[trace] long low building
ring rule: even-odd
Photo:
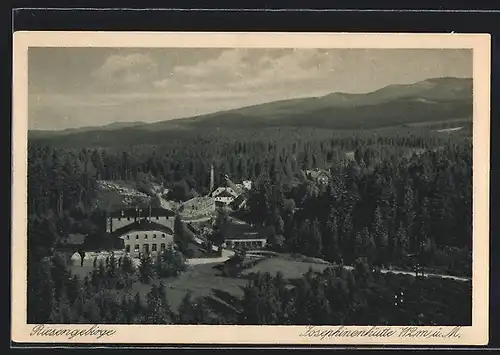
[[[228,249],[255,249],[264,248],[267,243],[267,239],[262,229],[254,227],[245,223],[246,224],[239,224],[231,223],[224,228],[225,244]]]

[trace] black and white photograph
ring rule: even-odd
[[[26,114],[25,243],[15,247],[25,249],[26,276],[25,295],[26,324],[35,336],[61,325],[131,325],[301,326],[295,337],[329,326],[348,338],[350,328],[372,329],[368,336],[396,327],[400,343],[419,336],[428,341],[453,341],[461,328],[473,327],[475,302],[483,302],[472,276],[481,278],[484,288],[488,270],[476,270],[477,247],[487,252],[488,235],[476,233],[474,215],[476,152],[476,137],[478,80],[473,47],[370,46],[377,38],[351,48],[333,38],[315,48],[302,45],[280,47],[276,36],[273,46],[249,46],[195,45],[145,47],[132,41],[127,45],[30,46],[27,50]],[[418,333],[422,326],[436,334]]]

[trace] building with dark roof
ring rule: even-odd
[[[265,247],[267,243],[267,239],[265,235],[264,230],[260,228],[254,227],[248,224],[242,224],[230,223],[225,226],[223,231],[225,240],[226,247],[230,249],[256,249]]]
[[[217,194],[217,197],[227,197],[234,198],[236,195],[233,193],[231,193],[235,190],[226,189],[222,189],[221,192]]]
[[[227,175],[226,175],[224,179],[224,186],[227,187],[231,188],[235,193],[239,195],[243,193],[244,191],[243,187],[241,185],[235,184],[232,180],[231,181]]]
[[[244,208],[246,204],[247,198],[246,194],[242,194],[232,201],[230,205],[233,210],[238,210]]]
[[[156,216],[160,217],[160,216],[164,217],[175,216],[175,212],[171,210],[163,208],[157,207],[149,207],[151,208],[145,207],[147,208],[128,208],[116,210],[108,213],[108,217],[116,218],[139,217],[147,217],[151,216],[156,217]]]
[[[163,208],[151,208],[130,208],[117,210],[109,213],[108,214],[106,226],[106,232],[110,233],[116,230],[143,219],[147,219],[170,228],[173,229],[173,225],[176,213],[171,210]]]
[[[212,191],[211,190],[210,196],[214,198],[215,202],[220,204],[227,205],[231,204],[235,200],[239,197],[246,194],[246,193],[251,187],[251,181],[246,180],[241,184],[236,184],[226,175],[221,185]]]
[[[141,253],[150,254],[154,256],[158,253],[175,244],[174,233],[173,229],[162,224],[154,222],[146,218],[136,221],[121,228],[115,230],[108,235],[109,240],[122,240],[124,251],[134,257],[139,257]]]
[[[81,248],[84,244],[85,243],[86,235],[78,233],[71,233],[73,234],[69,234],[66,238],[61,239],[59,243],[58,244],[58,249],[76,250]]]
[[[230,187],[225,187],[221,186],[216,189],[211,195],[214,199],[216,203],[221,203],[225,205],[227,205],[234,201],[238,196],[238,194]]]

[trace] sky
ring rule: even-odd
[[[357,93],[370,92],[391,84],[408,84],[429,78],[444,77],[472,77],[472,51],[463,49],[305,49],[183,48],[46,48],[29,48],[28,57],[29,129],[55,130],[88,126],[99,126],[117,122],[155,122],[204,114],[285,99],[326,95],[334,92]]]

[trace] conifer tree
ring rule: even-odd
[[[73,275],[67,284],[66,288],[66,292],[68,300],[70,305],[73,305],[83,292],[82,284],[81,284],[80,280],[77,275]]]
[[[51,276],[51,266],[49,261],[41,261],[39,263],[28,265],[28,270],[29,274],[28,279],[28,293],[27,298],[28,322],[42,324],[47,322],[56,303],[54,291],[54,283]]]
[[[65,290],[63,290],[60,295],[58,301],[54,305],[51,313],[49,317],[49,322],[53,324],[68,324],[72,323],[72,317],[70,304],[65,292]]]
[[[189,291],[183,298],[183,299],[179,307],[178,312],[179,323],[182,324],[196,324],[196,319],[195,308],[193,305],[191,292]]]
[[[310,241],[308,242],[309,248],[310,246],[309,255],[310,255],[314,257],[322,257],[323,253],[322,254],[323,246],[320,223],[318,219],[315,219],[312,224],[310,233]]]
[[[160,283],[160,285],[153,284],[150,291],[147,296],[147,306],[144,317],[144,323],[149,324],[172,324],[172,315],[170,307],[168,303],[165,287],[163,283]]]
[[[338,262],[340,244],[339,243],[339,239],[338,220],[336,215],[331,215],[328,219],[325,226],[325,233],[322,239],[324,246],[324,256],[327,261],[334,262]]]
[[[252,284],[248,284],[244,289],[244,294],[242,302],[243,306],[243,309],[239,316],[239,323],[246,325],[256,325],[260,324],[260,317],[259,304],[258,291],[256,287]]]
[[[134,297],[133,304],[133,313],[137,316],[141,315],[143,310],[143,306],[141,298],[139,292],[137,292]]]
[[[109,259],[109,264],[107,270],[107,274],[110,279],[115,279],[117,276],[117,261],[114,253],[113,250],[110,254]]]
[[[149,284],[154,277],[154,269],[152,260],[150,255],[149,254],[145,254],[141,256],[140,263],[138,269],[140,281],[144,284]]]
[[[53,281],[54,285],[54,296],[57,301],[65,290],[67,284],[70,278],[70,273],[66,264],[65,260],[58,254],[57,254],[52,257],[51,277]]]
[[[195,324],[210,324],[214,321],[213,320],[208,310],[209,307],[207,303],[202,297],[195,299],[193,303],[194,311],[194,320]]]
[[[128,276],[132,276],[136,271],[135,267],[131,258],[127,255],[126,255],[122,257],[121,267],[121,271],[126,275]]]
[[[373,234],[373,246],[370,246],[370,248],[376,248],[377,252],[376,259],[380,262],[384,264],[387,260],[389,247],[388,244],[388,233],[386,228],[384,224],[380,208],[377,207],[374,214],[373,218],[372,227],[371,229]]]
[[[332,324],[331,311],[329,302],[326,296],[324,287],[320,279],[316,279],[313,285],[313,291],[315,295],[312,300],[311,309],[311,319],[314,324],[321,325],[325,325]]]

